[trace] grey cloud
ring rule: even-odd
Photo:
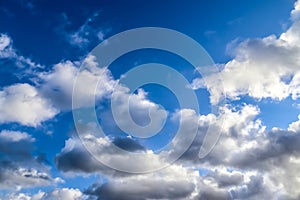
[[[56,156],[55,161],[57,167],[61,170],[65,172],[81,172],[90,173],[100,171],[103,173],[109,173],[116,172],[108,167],[107,167],[93,157],[85,148],[78,139],[71,139],[76,143],[73,148],[69,149],[65,149]],[[139,142],[129,138],[123,138],[117,137],[112,140],[112,143],[121,148],[127,151],[145,151],[146,149]]]
[[[105,171],[109,170],[105,166],[95,159],[93,157],[82,145],[75,147],[69,151],[69,150],[62,151],[62,152],[58,154],[55,158],[55,162],[58,169],[62,170],[64,172],[81,172],[90,173],[95,172],[100,170]]]
[[[34,144],[34,138],[26,133],[3,130],[0,133],[0,189],[11,189],[13,190],[19,187],[24,188],[39,186],[49,185],[60,179],[53,179],[50,174],[47,166],[41,163],[33,156]]]
[[[124,138],[116,137],[118,138],[114,138],[113,143],[114,144],[120,148],[124,149],[124,150],[133,152],[136,151],[144,151],[147,149],[138,142],[132,139],[128,138]]]
[[[195,186],[191,183],[182,182],[174,180],[170,181],[164,180],[163,177],[159,180],[155,180],[151,179],[151,175],[150,174],[149,179],[141,181],[137,179],[126,183],[126,184],[110,182],[95,188],[90,188],[84,193],[96,196],[100,200],[112,200],[116,199],[121,200],[137,200],[158,199],[156,200],[163,199],[187,199],[194,190]]]

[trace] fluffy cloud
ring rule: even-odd
[[[288,128],[289,131],[298,132],[300,132],[300,114],[298,117],[298,121],[296,121],[290,124]]]
[[[5,199],[12,200],[54,200],[52,199],[59,200],[83,200],[88,198],[78,189],[68,188],[59,188],[48,192],[43,192],[41,191],[33,195],[22,193],[18,193],[14,194],[14,193],[6,195],[7,196],[1,196]]]
[[[0,123],[17,122],[23,125],[32,126],[38,126],[42,122],[49,119],[53,118],[58,112],[58,110],[52,106],[48,99],[42,97],[36,88],[28,84],[18,84],[9,86],[0,91]]]
[[[300,26],[300,22],[298,18],[299,10],[298,1],[295,8],[292,13],[292,18],[295,20],[290,28],[284,33],[277,37],[273,35],[264,38],[248,39],[232,46],[236,46],[231,51],[234,56],[234,59],[221,66],[221,71],[217,74],[213,74],[210,76],[205,78],[206,85],[211,94],[211,102],[215,104],[225,95],[231,99],[236,99],[244,95],[248,95],[257,99],[268,98],[279,100],[284,99],[291,95],[293,99],[299,98],[300,72],[299,68],[300,64],[299,54],[300,56],[300,39],[299,34]],[[202,79],[195,79],[192,84],[194,88],[204,87]],[[218,75],[222,77],[222,82],[221,84]],[[222,83],[224,87],[224,92],[222,87]]]
[[[167,168],[154,173],[138,174],[133,174],[116,171],[102,164],[98,161],[90,154],[86,150],[79,141],[74,138],[67,141],[65,146],[61,153],[56,156],[56,163],[58,168],[66,172],[78,172],[92,173],[99,172],[108,178],[108,182],[101,185],[97,184],[92,186],[84,192],[86,195],[100,199],[185,199],[193,199],[198,190],[197,183],[199,178],[199,174],[197,171],[191,170],[179,165],[173,165]],[[93,139],[89,146],[93,146],[99,151],[94,151],[101,153],[101,159],[106,159],[111,162],[110,164],[121,166],[128,169],[130,168],[143,170],[152,165],[157,165],[162,164],[163,160],[159,160],[158,157],[149,152],[137,142],[129,138],[117,138],[110,142],[108,138],[103,138],[100,142],[100,139]],[[111,143],[127,151],[142,153],[144,157],[131,163],[132,158],[129,158],[127,154],[121,154],[110,147]]]
[[[74,138],[69,138],[66,142],[65,146],[60,153],[56,156],[55,161],[56,165],[61,171],[66,172],[78,172],[91,173],[99,171],[103,171],[101,172],[104,173],[107,171],[111,171],[111,170],[102,164],[90,155],[88,151],[84,148],[82,144],[79,140]]]
[[[76,94],[79,94],[76,97],[77,102],[81,102],[74,108],[89,106],[89,101],[91,98],[102,99],[110,94],[113,90],[116,82],[111,75],[109,70],[103,68],[99,68],[95,56],[91,55],[86,58],[82,64],[82,70],[79,69],[80,62],[74,62],[68,61],[54,65],[53,70],[47,73],[40,73],[39,77],[41,80],[39,85],[41,94],[45,97],[51,100],[56,107],[62,110],[70,110],[72,107],[72,102],[73,88],[76,83]]]
[[[68,111],[72,109],[72,102],[73,88],[76,83],[75,102],[73,109],[90,106],[92,100],[96,97],[96,103],[109,98],[113,92],[118,102],[117,106],[118,114],[122,114],[118,118],[123,127],[132,128],[129,118],[123,115],[130,105],[131,116],[139,122],[149,121],[149,111],[153,116],[154,129],[158,131],[164,122],[167,113],[156,104],[148,100],[145,93],[141,90],[136,94],[130,94],[126,87],[119,87],[119,91],[114,91],[118,80],[113,79],[109,70],[98,67],[94,56],[90,55],[84,60],[82,70],[79,69],[80,62],[75,62],[67,61],[54,65],[52,71],[36,73],[38,78],[35,78],[35,85],[30,85],[26,83],[12,85],[3,88],[0,92],[0,123],[17,122],[23,125],[36,127],[42,122],[52,118],[61,111]],[[130,98],[130,104],[127,103]]]
[[[23,125],[30,126],[37,126],[44,121],[53,118],[59,111],[55,108],[54,108],[49,99],[43,98],[35,86],[25,83],[28,78],[32,76],[37,68],[42,68],[43,66],[34,62],[30,59],[23,56],[13,47],[12,39],[7,34],[0,34],[0,63],[1,65],[0,74],[3,78],[0,83],[2,87],[0,91],[0,123],[18,122]],[[10,79],[16,82],[20,81],[23,83],[5,86],[10,83],[7,79]],[[8,78],[4,78],[8,76]]]
[[[168,112],[156,104],[147,99],[147,94],[141,89],[139,89],[137,94],[131,94],[128,88],[123,86],[119,86],[116,90],[113,91],[113,96],[112,100],[114,104],[112,105],[112,109],[114,109],[113,116],[119,128],[126,133],[138,137],[143,138],[147,138],[152,136],[159,132],[163,127],[168,114]],[[131,122],[131,118],[133,119]]]
[[[192,145],[181,158],[178,162],[197,167],[208,169],[210,172],[206,175],[204,179],[213,179],[216,185],[213,191],[222,193],[222,190],[231,191],[232,198],[245,199],[261,199],[272,198],[279,199],[283,198],[293,199],[297,199],[300,193],[299,188],[300,183],[296,174],[299,169],[299,143],[300,133],[298,127],[298,121],[291,123],[289,130],[282,130],[275,128],[271,130],[266,130],[261,121],[256,118],[259,113],[258,108],[249,105],[245,105],[238,110],[235,108],[227,108],[222,117],[226,118],[223,128],[223,133],[218,142],[210,154],[199,161],[198,156],[199,148],[202,144],[203,138],[200,131]],[[218,172],[224,168],[229,171],[226,176],[220,176]],[[207,130],[207,124],[203,127],[199,130]],[[221,125],[214,123],[210,125]],[[236,172],[239,175],[233,176]],[[211,172],[212,168],[216,170]]]
[[[22,132],[18,132],[4,130],[0,132],[0,189],[11,189],[18,190],[24,188],[49,185],[62,180],[58,178],[52,178],[49,172],[48,167],[38,161],[32,154],[34,146],[33,147],[34,138],[26,133]]]
[[[67,188],[62,188],[60,189],[56,189],[48,193],[43,193],[41,197],[38,199],[43,200],[61,199],[66,200],[83,200],[84,198],[84,196],[81,191],[77,189]]]
[[[144,174],[122,177],[121,178],[115,177],[105,184],[99,186],[95,185],[91,187],[84,193],[95,196],[99,199],[105,199],[110,200],[114,199],[127,200],[164,199],[192,199],[196,190],[197,180],[199,177],[198,173],[187,169],[183,167],[175,165],[160,171],[156,173]]]
[[[300,183],[296,175],[299,170],[299,134],[298,129],[288,130],[273,129],[268,131],[257,117],[260,112],[257,107],[246,104],[240,107],[225,106],[220,116],[206,115],[199,116],[190,114],[186,122],[199,124],[199,132],[191,146],[176,163],[160,171],[148,174],[130,174],[117,172],[106,167],[94,160],[75,138],[67,140],[66,146],[56,158],[58,167],[64,171],[69,172],[101,173],[107,177],[108,182],[104,184],[91,186],[85,193],[100,199],[177,199],[239,199],[297,199],[300,194],[299,187]],[[109,139],[99,140],[93,139],[89,136],[90,141],[89,146],[94,146],[102,156],[109,158],[117,158],[118,164],[134,168],[133,163],[137,163],[141,166],[152,164],[156,162],[162,164],[164,159],[153,160],[154,157],[147,155],[148,151],[129,139],[121,140],[114,142],[129,151],[145,152],[145,159],[128,163],[128,158],[116,151],[111,151]],[[203,159],[198,158],[199,150],[203,142],[203,137],[209,126],[223,126],[223,133],[211,153]],[[224,124],[220,123],[219,117],[227,119]],[[171,190],[162,190],[157,185],[163,186]],[[294,127],[298,122],[291,123],[290,127]],[[184,126],[187,131],[190,126]]]
[[[115,170],[122,169],[120,170],[131,172],[146,172],[154,168],[158,168],[163,164],[159,157],[151,151],[147,150],[136,141],[128,138],[116,138],[112,140],[107,137],[100,137],[98,138],[94,137],[89,129],[89,133],[82,137],[82,141],[76,138],[71,138],[66,141],[66,145],[56,157],[56,164],[59,169],[66,172],[84,172],[88,173],[99,172],[109,175],[116,172]],[[135,157],[134,152],[138,153]],[[127,153],[128,151],[132,154]],[[88,150],[85,147],[88,147]]]

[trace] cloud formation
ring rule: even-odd
[[[51,119],[59,112],[51,103],[48,99],[44,98],[40,95],[38,90],[34,87],[28,84],[24,83],[25,84],[17,84],[10,86],[6,87],[0,91],[0,123],[17,122],[23,125],[36,127],[42,122],[46,120]]]
[[[48,167],[39,161],[33,154],[34,147],[32,143],[36,140],[27,133],[14,131],[2,130],[0,133],[0,189],[8,189],[19,190],[23,188],[28,188],[32,187],[49,185],[63,181],[59,178],[52,178],[49,172]]]
[[[205,87],[207,87],[211,94],[211,102],[215,104],[225,95],[230,99],[238,99],[242,96],[248,95],[249,96],[258,99],[269,98],[277,100],[282,100],[290,96],[295,100],[299,98],[300,73],[299,67],[300,63],[299,54],[300,56],[300,39],[299,34],[300,26],[300,22],[298,18],[299,8],[297,1],[295,8],[292,12],[293,23],[289,29],[278,37],[272,35],[262,38],[247,39],[241,42],[236,42],[229,46],[229,50],[234,57],[235,58],[227,63],[220,66],[220,73],[206,77],[204,82],[202,78],[193,80],[192,87],[195,89]],[[220,81],[217,76],[221,76],[223,83],[215,81]],[[225,93],[223,91],[222,84],[224,87]]]

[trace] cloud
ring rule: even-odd
[[[136,95],[134,92],[132,95],[128,88],[124,86],[121,86],[113,91],[112,104],[111,108],[114,110],[113,115],[114,119],[119,127],[126,133],[137,137],[146,138],[151,136],[157,133],[161,130],[164,125],[168,112],[157,104],[154,103],[147,99],[147,93],[143,91],[145,90],[139,89]],[[132,121],[130,120],[132,117]]]
[[[273,35],[263,38],[248,39],[233,45],[232,44],[230,50],[234,57],[235,58],[222,66],[218,74],[213,74],[205,78],[205,84],[211,94],[211,103],[216,104],[225,94],[228,99],[237,99],[243,96],[247,95],[256,99],[270,98],[277,100],[282,100],[290,96],[295,100],[300,97],[300,92],[299,88],[300,82],[300,69],[299,71],[300,62],[299,58],[300,52],[300,39],[299,34],[300,26],[300,22],[298,18],[299,6],[299,2],[296,2],[296,7],[292,12],[293,24],[286,32],[277,37]],[[203,87],[203,79],[195,79],[192,84],[194,89]],[[218,76],[222,76],[222,83],[221,83]],[[223,90],[222,85],[224,85],[225,93]]]
[[[93,16],[88,17],[84,23],[76,29],[72,29],[70,28],[72,24],[72,23],[68,17],[64,12],[63,15],[63,24],[60,25],[57,29],[60,35],[62,32],[65,39],[68,43],[74,47],[79,47],[77,48],[85,49],[90,46],[93,42],[98,43],[102,41],[103,41],[105,35],[109,30],[110,29],[105,29],[102,27],[101,29],[97,27],[96,23],[99,18],[99,16],[100,12],[96,12],[91,15]]]
[[[2,51],[7,48],[9,47],[7,46],[9,46],[11,42],[10,38],[6,35],[5,34],[1,34],[0,37],[0,51]]]
[[[108,178],[108,183],[92,185],[84,194],[103,199],[188,199],[194,200],[217,199],[297,199],[300,195],[298,178],[296,175],[299,170],[299,138],[300,133],[293,130],[282,130],[276,129],[268,130],[257,117],[260,112],[257,107],[246,104],[240,107],[224,106],[221,116],[205,115],[188,115],[187,122],[199,124],[199,132],[194,142],[185,154],[175,164],[157,172],[146,174],[128,174],[114,171],[104,167],[93,159],[75,139],[69,139],[65,147],[57,157],[57,164],[63,171],[92,173],[99,172]],[[222,126],[217,119],[221,117],[227,118],[223,126],[223,133],[213,151],[206,157],[200,160],[198,157],[199,149],[203,141],[203,135],[209,126]],[[153,157],[146,154],[144,160],[127,163],[129,158],[112,150],[108,146],[112,141],[107,140],[91,140],[90,144],[97,148],[102,155],[110,158],[119,157],[119,165],[126,165],[134,168],[133,163],[138,163],[143,167],[153,162]],[[121,147],[134,142],[127,138],[125,140],[116,139]],[[140,151],[146,151],[135,143],[128,149]],[[154,162],[164,162],[163,158]],[[185,126],[187,132],[189,126]],[[202,170],[204,174],[200,175]]]
[[[63,181],[59,178],[52,178],[50,174],[47,166],[39,162],[37,158],[32,155],[34,147],[32,143],[36,140],[31,136],[24,132],[18,132],[14,131],[2,130],[0,133],[0,189],[8,189],[19,190],[23,188],[27,188],[39,186],[44,186],[52,184]]]
[[[23,200],[52,200],[56,199],[71,200],[83,200],[88,198],[78,189],[68,188],[58,188],[51,191],[47,192],[45,192],[40,191],[37,193],[32,195],[24,193],[14,193],[3,196],[4,199]]]
[[[111,200],[109,199],[132,200],[161,199],[191,199],[196,188],[197,179],[199,176],[196,172],[188,170],[183,167],[175,165],[155,173],[143,174],[131,176],[121,177],[122,178],[115,177],[109,180],[109,182],[102,185],[94,185],[84,192],[86,194],[95,196],[99,199],[104,199]]]
[[[76,92],[81,95],[77,101],[82,103],[75,108],[87,106],[90,105],[86,102],[91,98],[95,98],[95,97],[99,100],[104,98],[110,94],[113,90],[116,82],[111,75],[109,70],[103,68],[99,68],[94,55],[90,55],[82,62],[74,62],[68,61],[60,63],[54,65],[53,70],[47,73],[41,73],[37,76],[40,78],[40,84],[39,88],[41,94],[46,98],[50,99],[57,108],[61,110],[68,110],[72,109],[72,101],[73,89],[75,83],[76,85]],[[79,68],[80,64],[84,65],[81,71]]]
[[[156,166],[159,167],[161,163],[159,159],[152,151],[148,151],[140,144],[136,141],[129,138],[116,138],[112,140],[106,137],[102,138],[96,138],[90,134],[87,134],[86,137],[89,141],[85,141],[85,145],[89,147],[88,151],[84,145],[83,147],[82,141],[77,138],[71,138],[67,140],[65,146],[59,154],[55,157],[57,167],[61,170],[65,172],[78,172],[91,173],[100,172],[106,175],[114,174],[119,170],[115,170],[113,166],[117,168],[126,169],[131,171],[132,167],[138,171],[143,171]],[[142,154],[140,157],[131,158],[130,155],[120,149],[121,148],[125,150]],[[116,148],[115,149],[115,145],[116,145],[120,148]],[[136,163],[133,167],[132,162]],[[151,163],[147,162],[151,159]]]
[[[17,84],[10,86],[6,87],[0,91],[0,123],[17,122],[23,125],[36,127],[42,122],[49,119],[53,118],[58,112],[58,110],[52,106],[51,102],[47,99],[41,96],[36,88],[30,85],[25,83],[26,84]]]
[[[40,199],[41,200],[49,200],[56,199],[73,200],[82,200],[84,199],[84,195],[82,193],[79,189],[65,188],[58,188],[60,189],[56,189],[48,193],[43,193],[43,194]]]
[[[108,181],[107,183],[101,185],[97,184],[93,185],[83,193],[87,195],[99,199],[152,199],[191,199],[196,190],[197,180],[199,176],[198,172],[187,169],[179,165],[173,165],[156,173],[136,174],[125,173],[116,171],[107,167],[96,160],[86,150],[76,138],[71,138],[66,143],[66,145],[62,151],[57,155],[56,160],[57,167],[63,171],[71,173],[77,172],[92,173],[98,172],[107,177]],[[93,140],[89,145],[93,145],[103,157],[102,159],[109,158],[113,162],[118,161],[118,165],[124,166],[128,168],[132,167],[136,168],[136,165],[143,169],[147,166],[163,161],[159,160],[150,153],[145,150],[145,148],[135,141],[129,138],[116,138],[110,142],[108,138],[104,139]],[[129,160],[126,154],[123,155],[116,151],[110,148],[111,142],[123,149],[144,154],[144,158],[133,162],[128,162]]]
[[[288,130],[291,131],[296,132],[300,132],[300,115],[298,115],[298,121],[293,122],[290,124],[289,125]]]
[[[34,84],[22,83],[11,85],[3,88],[0,92],[0,123],[18,122],[23,125],[36,127],[42,122],[54,118],[59,113],[63,111],[69,111],[73,108],[75,109],[90,106],[91,99],[96,98],[96,105],[100,104],[109,99],[114,92],[119,103],[117,106],[118,114],[123,114],[126,109],[130,106],[131,113],[134,119],[143,124],[149,120],[148,113],[153,114],[153,122],[155,130],[159,129],[165,118],[166,112],[157,105],[146,98],[146,93],[140,89],[138,94],[130,94],[126,87],[119,87],[119,91],[115,91],[115,87],[118,81],[113,78],[109,70],[104,68],[99,68],[95,56],[90,55],[82,62],[75,62],[67,61],[59,63],[53,66],[52,70],[45,72],[39,72],[33,73]],[[129,118],[122,115],[118,117],[121,121],[122,125],[128,129],[132,128]],[[73,88],[76,83],[76,103],[72,105]],[[78,68],[81,63],[83,65],[81,69]],[[7,42],[3,42],[3,47],[5,46]],[[127,104],[130,98],[130,105]],[[3,41],[8,39],[3,38]]]
[[[84,147],[79,140],[74,138],[71,138],[66,141],[65,146],[60,153],[56,155],[55,161],[56,165],[61,171],[66,172],[78,172],[91,173],[99,171],[101,171],[104,173],[107,171],[111,172],[111,170],[92,157],[89,153]]]
[[[190,123],[197,123],[199,127],[198,133],[194,141],[190,147],[176,163],[189,167],[206,171],[209,171],[199,179],[199,187],[205,190],[199,190],[198,199],[209,199],[213,198],[222,199],[267,199],[271,198],[280,199],[297,199],[300,193],[298,177],[295,175],[299,169],[298,164],[300,162],[299,151],[299,139],[300,133],[298,127],[299,121],[291,123],[288,130],[282,130],[275,128],[268,130],[257,117],[260,112],[257,106],[245,105],[234,107],[227,105],[223,108],[220,116],[215,116],[211,114],[202,116],[190,115],[186,120]],[[209,126],[222,126],[222,134],[214,148],[205,158],[199,159],[198,155],[200,148],[203,143],[203,137]],[[184,132],[188,132],[190,126],[185,126]],[[179,148],[182,141],[178,141],[175,146]],[[224,123],[220,123],[220,118],[226,119]]]
[[[4,59],[8,60],[12,60],[14,64],[15,65],[20,68],[23,68],[28,67],[27,72],[34,68],[42,68],[43,66],[34,62],[29,58],[27,58],[21,55],[20,54],[13,46],[13,42],[11,38],[6,34],[2,33],[0,33],[0,61]]]

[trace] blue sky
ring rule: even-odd
[[[14,0],[0,3],[0,199],[24,199],[28,200],[47,199],[102,199],[135,200],[158,199],[189,199],[194,200],[219,199],[299,199],[300,133],[300,3],[293,0],[197,1],[107,1],[37,1]],[[161,27],[185,34],[203,47],[215,64],[209,62],[206,67],[218,70],[205,76],[198,71],[203,66],[194,66],[187,60],[171,52],[158,49],[139,49],[120,56],[106,68],[101,66],[100,48],[108,48],[114,45],[109,38],[125,31],[142,27]],[[148,84],[130,92],[130,86],[117,83],[125,83],[130,76],[127,72],[147,63],[159,63],[176,70],[189,82],[180,90],[186,102],[193,102],[187,94],[194,93],[200,108],[199,112],[191,107],[180,107],[180,101],[170,88],[156,84]],[[130,83],[142,81],[148,77],[165,77],[169,86],[179,87],[181,83],[170,70],[165,74],[153,67],[153,73],[136,76]],[[210,131],[221,134],[213,143],[213,149],[201,160],[198,155],[201,146],[206,147]],[[153,130],[161,126],[157,134],[148,138],[139,138],[152,122]],[[140,135],[135,135],[135,128],[126,114],[129,105],[130,116],[137,125],[142,127]],[[127,44],[134,44],[140,40],[138,36]],[[95,109],[97,123],[90,117]],[[85,118],[76,119],[80,113],[86,113]],[[96,100],[94,105],[88,104],[89,98]],[[181,41],[174,41],[177,45],[186,45]],[[104,132],[104,136],[100,134],[99,125]],[[218,108],[218,112],[213,112],[212,108]],[[177,158],[177,152],[183,153]],[[168,167],[153,171],[164,166]]]

